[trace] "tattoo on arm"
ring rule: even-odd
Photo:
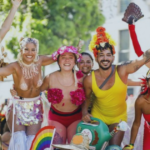
[[[143,56],[147,58],[146,59],[145,63],[148,63],[146,62],[150,61],[150,50],[147,50],[144,54]]]
[[[131,61],[126,61],[121,63],[121,65],[127,65],[131,63],[132,63],[132,59]]]
[[[132,66],[134,67],[134,71],[137,71],[140,67],[138,65],[134,65],[136,66]]]
[[[140,67],[140,66],[136,64],[131,66],[132,68],[133,66],[134,72],[138,70]],[[122,63],[121,65],[124,66],[132,63],[134,61],[130,60],[132,61],[127,61]]]

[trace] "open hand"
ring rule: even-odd
[[[13,97],[16,96],[17,96],[17,92],[14,87],[14,86],[13,84],[13,89],[10,89],[10,92]]]
[[[17,96],[17,92],[13,89],[10,89],[10,92],[13,97],[16,96]]]
[[[11,0],[12,3],[14,7],[18,8],[20,5],[22,1],[23,0]]]
[[[83,114],[82,121],[89,123],[87,122],[91,122],[90,116],[91,118],[92,116],[92,115],[88,113],[84,115]]]

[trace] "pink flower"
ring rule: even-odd
[[[78,82],[78,88],[83,88],[83,84],[80,82]]]
[[[78,89],[75,91],[71,91],[70,94],[72,103],[76,105],[81,105],[85,100],[85,93],[83,89]]]
[[[59,54],[60,55],[61,55],[68,52],[74,53],[77,57],[77,61],[79,62],[81,60],[82,56],[78,51],[78,49],[72,46],[64,46],[60,47],[57,51],[52,54],[52,58],[53,60],[57,60]]]
[[[82,72],[82,71],[79,70],[79,72],[78,70],[76,74],[78,79],[82,78],[84,76]]]
[[[53,103],[51,104],[56,104],[61,102],[63,98],[63,94],[61,89],[53,88],[54,89],[49,89],[48,92],[47,97],[49,102]]]

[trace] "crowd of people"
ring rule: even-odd
[[[129,30],[136,54],[139,56],[143,55],[142,60],[136,60],[119,65],[114,65],[113,62],[115,58],[115,43],[104,27],[99,27],[96,29],[96,33],[93,37],[89,47],[93,52],[95,60],[98,64],[98,69],[93,70],[94,58],[87,52],[80,53],[83,43],[80,41],[77,47],[71,46],[63,46],[61,47],[51,55],[39,55],[39,44],[38,39],[27,37],[21,39],[19,43],[20,47],[20,50],[18,54],[17,61],[9,64],[4,67],[0,67],[0,76],[5,76],[12,75],[14,83],[14,90],[11,91],[13,97],[9,102],[6,116],[7,124],[5,128],[6,133],[1,136],[4,147],[6,147],[10,150],[30,150],[31,145],[36,133],[40,130],[43,119],[43,106],[40,93],[46,90],[47,92],[47,98],[51,106],[48,113],[48,125],[55,126],[56,130],[53,142],[55,144],[63,144],[70,143],[72,138],[75,134],[77,124],[82,120],[85,122],[91,122],[91,117],[97,118],[103,121],[108,127],[111,132],[121,120],[127,122],[127,107],[126,102],[127,90],[127,86],[141,86],[142,83],[141,93],[138,97],[135,104],[135,119],[132,127],[130,143],[124,147],[124,150],[128,149],[132,150],[134,148],[134,144],[138,131],[142,114],[146,121],[145,125],[149,126],[150,120],[150,110],[149,112],[150,104],[150,79],[150,71],[148,71],[145,79],[141,82],[135,82],[128,79],[128,75],[135,72],[144,65],[150,61],[150,50],[143,52],[139,45],[135,31],[135,25],[133,25],[134,18],[130,18],[129,25]],[[8,16],[4,22],[0,30],[0,43],[11,26],[16,11],[23,0],[12,0],[12,8]],[[121,147],[121,143],[124,136],[124,131],[119,131],[111,139],[107,148],[111,148],[112,144],[116,149]],[[53,62],[57,62],[59,69],[43,78],[42,80],[41,67],[52,64]],[[150,148],[150,144],[146,142],[144,150]],[[148,141],[150,138],[150,134],[143,140]],[[77,65],[79,71],[76,71],[75,66]]]

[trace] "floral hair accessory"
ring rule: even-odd
[[[83,46],[84,43],[81,39],[78,44],[77,48],[73,46],[64,46],[60,47],[57,51],[52,54],[52,58],[53,60],[57,60],[58,56],[68,52],[75,54],[77,58],[77,62],[80,62],[82,57],[82,55],[78,52],[80,51],[82,46]],[[75,86],[77,86],[77,77],[75,67],[74,70],[74,74],[75,82]]]
[[[48,101],[53,104],[56,104],[61,102],[63,98],[63,94],[61,89],[52,88],[54,89],[49,89],[47,95]]]
[[[117,44],[115,42],[107,32],[105,32],[105,28],[103,27],[99,27],[96,29],[96,33],[93,37],[90,43],[89,48],[92,52],[93,51],[94,56],[97,57],[98,51],[99,50],[104,49],[105,49],[107,43],[107,47],[111,47],[113,54],[115,54],[115,50],[114,46]],[[100,48],[101,46],[101,49]]]
[[[78,49],[72,46],[64,46],[60,47],[57,51],[52,54],[52,56],[53,60],[57,60],[59,54],[60,55],[61,55],[68,52],[73,53],[77,56],[77,61],[79,62],[81,60],[82,56],[78,51]]]
[[[53,60],[57,60],[59,54],[60,55],[61,55],[67,52],[70,52],[75,54],[77,58],[77,62],[81,62],[80,61],[82,57],[82,56],[79,52],[84,44],[84,43],[81,39],[78,44],[77,48],[73,46],[64,46],[60,47],[57,51],[52,54],[52,56]]]

